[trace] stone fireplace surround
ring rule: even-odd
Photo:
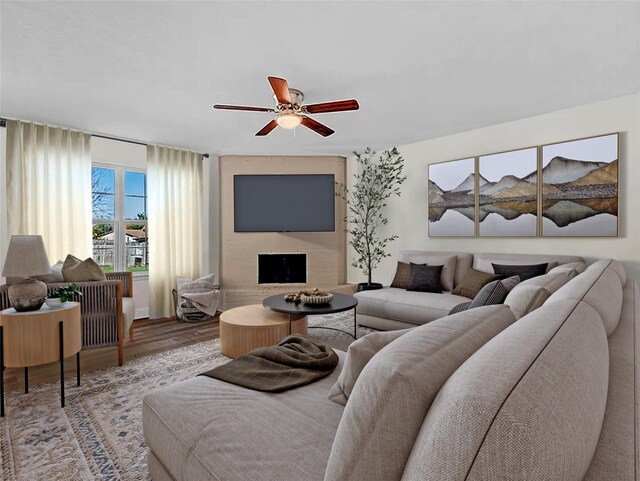
[[[233,175],[285,174],[333,174],[336,181],[344,184],[346,177],[346,158],[338,156],[220,156],[219,163],[220,185],[220,256],[220,280],[222,291],[222,310],[244,305],[261,303],[264,298],[274,294],[313,288],[348,293],[352,292],[352,287],[346,284],[346,237],[344,220],[346,213],[344,202],[337,197],[335,204],[336,229],[332,232],[246,232],[234,233],[233,192]],[[258,283],[258,255],[267,253],[307,254],[307,283]]]

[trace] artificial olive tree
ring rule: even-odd
[[[354,152],[357,164],[357,172],[354,177],[354,182],[351,188],[341,183],[337,183],[336,195],[345,200],[347,208],[347,218],[348,226],[347,231],[350,235],[349,243],[353,248],[357,255],[353,260],[352,265],[362,271],[367,278],[367,286],[372,287],[372,271],[377,267],[381,260],[391,255],[386,251],[387,244],[398,238],[397,234],[386,237],[379,236],[378,231],[380,227],[387,224],[388,220],[384,215],[384,210],[390,197],[394,195],[400,196],[400,186],[407,178],[403,174],[404,160],[400,155],[396,147],[379,153],[368,148],[362,153]]]

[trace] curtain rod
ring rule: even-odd
[[[147,143],[132,140],[110,136],[94,133],[88,132],[91,136],[105,139],[134,144],[138,145],[147,146]],[[7,119],[3,118],[0,118],[0,128],[5,128]],[[209,158],[209,154],[203,153],[205,154],[201,154],[204,158]]]

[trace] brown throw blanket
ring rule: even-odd
[[[280,392],[312,383],[329,375],[337,366],[339,359],[337,355],[330,347],[313,341],[306,337],[298,335],[290,335],[274,346],[256,349],[210,371],[199,374],[255,390],[269,392]]]

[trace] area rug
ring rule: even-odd
[[[0,479],[8,481],[21,480],[83,480],[149,480],[146,462],[146,446],[143,439],[141,412],[142,399],[145,394],[161,387],[190,378],[230,360],[220,353],[218,339],[126,362],[123,367],[112,367],[87,373],[82,376],[80,388],[75,386],[75,377],[66,381],[66,408],[59,406],[59,382],[32,386],[28,395],[18,390],[6,394],[6,416],[0,420],[0,448],[2,475]],[[310,318],[310,325],[337,328],[353,333],[353,318],[351,312]],[[310,337],[324,341],[336,348],[345,349],[352,339],[344,333],[325,329],[310,329]],[[358,337],[372,331],[358,327]]]

